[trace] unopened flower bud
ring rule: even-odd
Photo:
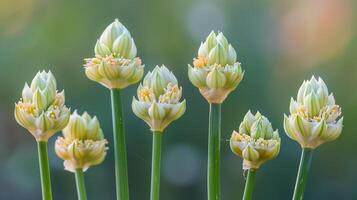
[[[81,169],[86,170],[91,166],[97,165],[101,163],[105,159],[107,147],[106,146],[107,142],[104,138],[102,130],[100,126],[99,122],[96,117],[92,117],[86,112],[80,116],[76,111],[71,115],[68,125],[63,130],[63,137],[58,137],[55,143],[55,151],[58,157],[64,160],[64,166],[66,170],[73,172],[77,169]]]
[[[239,132],[233,131],[230,141],[230,146],[233,153],[243,158],[243,169],[258,169],[263,163],[276,157],[280,150],[280,138],[277,130],[274,131],[269,120],[258,112],[254,116],[249,110],[240,125]]]
[[[200,92],[206,99],[210,103],[222,103],[231,91],[235,89],[243,78],[244,72],[242,71],[241,64],[236,60],[237,58],[236,52],[232,46],[228,42],[223,33],[216,34],[212,31],[204,43],[200,45],[197,58],[194,59],[193,66],[189,65],[188,70],[188,76],[193,85],[199,88]]]
[[[186,102],[184,99],[181,103],[180,101],[182,94],[182,88],[178,86],[177,80],[173,73],[168,70],[165,66],[156,66],[152,72],[148,72],[144,79],[143,84],[139,85],[137,93],[138,101],[134,96],[132,104],[132,108],[135,115],[144,120],[150,127],[152,131],[156,131],[161,132],[172,122],[180,117],[184,114],[186,107]]]
[[[107,56],[111,54],[115,55],[115,57],[125,58],[128,59],[132,59],[136,57],[137,51],[135,43],[130,33],[126,28],[126,27],[119,22],[117,18],[114,22],[107,26],[107,27],[99,38],[95,47],[95,54],[103,57]]]
[[[22,92],[22,97],[19,102],[15,104],[15,119],[21,126],[25,128],[34,136],[37,141],[46,141],[55,133],[63,129],[67,125],[71,111],[64,105],[65,101],[64,92],[58,92],[56,88],[56,80],[50,71],[48,72],[43,71],[37,73],[37,74],[31,83],[31,87],[26,83]]]
[[[298,142],[302,148],[309,148],[314,149],[323,143],[335,140],[341,134],[343,125],[343,117],[339,118],[341,114],[341,108],[335,104],[335,100],[333,94],[328,94],[328,90],[326,85],[322,79],[318,77],[318,81],[314,76],[310,80],[304,81],[299,90],[296,102],[292,97],[290,104],[290,115],[288,116],[284,115],[284,127],[285,131],[290,138]]]

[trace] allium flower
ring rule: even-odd
[[[175,76],[164,65],[160,67],[156,66],[152,72],[148,72],[144,79],[143,84],[140,84],[137,91],[138,101],[134,96],[132,104],[132,108],[136,116],[144,120],[150,127],[152,131],[157,131],[161,132],[173,121],[177,119],[183,115],[185,111],[186,107],[186,101],[179,102],[181,98],[182,94],[182,88],[178,86],[177,80]]]
[[[16,120],[21,126],[25,128],[34,136],[37,141],[47,141],[52,135],[61,130],[67,125],[71,111],[64,105],[65,102],[64,91],[58,92],[56,88],[56,82],[55,78],[51,72],[41,71],[43,72],[38,72],[32,81],[30,86],[26,83],[22,92],[22,98],[15,105],[15,110],[14,114]]]
[[[248,111],[240,125],[239,132],[233,131],[230,141],[230,146],[233,153],[243,158],[243,169],[258,169],[265,161],[270,160],[274,158],[278,155],[280,148],[280,139],[279,135],[278,130],[273,131],[272,125],[267,118],[262,115],[258,112],[254,115],[249,111]]]
[[[100,126],[99,122],[96,117],[91,118],[86,112],[79,116],[76,111],[71,115],[68,125],[63,129],[63,137],[58,137],[55,143],[55,151],[58,157],[64,160],[64,166],[66,170],[73,172],[77,169],[83,169],[83,171],[87,170],[91,166],[97,165],[101,163],[105,159],[107,147],[106,146],[107,142],[104,138],[102,130]]]
[[[299,90],[296,102],[292,97],[290,104],[290,115],[288,116],[284,115],[284,127],[285,131],[290,138],[298,142],[302,148],[309,148],[313,149],[326,142],[335,140],[341,133],[343,125],[343,117],[339,118],[341,114],[341,108],[335,104],[335,100],[333,94],[329,94],[327,87],[322,79],[318,77],[318,81],[314,76],[310,80],[304,81]]]
[[[237,53],[221,32],[217,35],[212,31],[203,44],[202,42],[198,51],[198,55],[193,62],[193,67],[189,64],[188,71],[189,78],[193,85],[199,88],[200,93],[204,96],[209,103],[222,103],[230,92],[236,88],[242,79],[244,74],[242,70],[241,65],[237,60]]]
[[[137,82],[142,78],[144,72],[144,68],[139,57],[136,57],[137,51],[133,38],[131,36],[129,32],[117,19],[106,28],[98,40],[95,47],[95,57],[86,59],[85,71],[88,78],[101,84],[110,89],[117,88],[121,89]]]

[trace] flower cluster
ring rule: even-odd
[[[313,149],[326,142],[335,140],[341,133],[343,125],[343,117],[339,119],[341,112],[341,108],[335,104],[335,100],[333,94],[329,94],[327,86],[321,78],[316,79],[314,76],[309,80],[303,82],[298,92],[296,102],[292,97],[290,104],[290,116],[284,116],[284,128],[288,136],[299,143],[302,148],[309,148]]]
[[[43,72],[38,72],[32,81],[30,87],[26,82],[22,92],[22,98],[15,105],[15,119],[21,126],[25,128],[34,136],[37,141],[46,141],[55,133],[63,129],[67,125],[71,111],[64,105],[65,101],[64,91],[58,93],[55,78],[51,72],[41,71]]]
[[[274,158],[278,155],[280,148],[280,139],[278,131],[273,131],[272,125],[267,118],[262,115],[258,112],[254,115],[249,111],[248,111],[240,125],[239,132],[233,131],[230,141],[231,150],[237,155],[243,158],[243,169],[257,169],[266,161]]]
[[[102,130],[100,126],[99,122],[96,117],[91,118],[91,116],[86,112],[79,116],[76,111],[70,116],[69,124],[63,129],[63,137],[58,137],[55,143],[55,151],[58,156],[59,157],[64,160],[64,166],[66,170],[73,172],[77,169],[81,169],[86,170],[91,166],[98,165],[105,159],[107,147],[106,146],[107,142],[104,138]]]
[[[117,88],[121,89],[137,82],[142,78],[144,71],[143,66],[139,57],[136,57],[137,51],[134,41],[129,32],[117,19],[106,28],[98,40],[95,46],[95,57],[86,59],[85,71],[88,78],[101,84],[110,89]]]
[[[144,79],[143,84],[140,84],[137,91],[137,95],[138,99],[134,97],[132,103],[132,108],[135,115],[144,120],[150,127],[152,131],[157,131],[161,132],[173,121],[177,119],[183,115],[185,111],[186,107],[186,102],[184,99],[181,103],[180,101],[182,94],[182,88],[178,86],[177,78],[164,66],[156,66],[154,70],[146,75]]]
[[[235,89],[243,78],[244,74],[242,70],[241,65],[237,60],[237,53],[221,32],[217,35],[212,31],[203,44],[202,42],[198,51],[198,55],[193,62],[193,67],[189,64],[188,71],[189,78],[193,85],[199,88],[200,93],[204,96],[209,103],[222,103],[229,93]]]

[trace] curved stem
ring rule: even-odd
[[[256,171],[255,169],[249,169],[246,181],[245,188],[243,196],[243,200],[251,200],[252,198],[253,191],[255,179]]]
[[[75,174],[76,184],[77,190],[78,200],[87,200],[85,184],[83,171],[80,167],[79,169],[76,169]]]
[[[42,194],[42,199],[45,200],[52,200],[51,183],[50,176],[50,172],[48,158],[47,146],[47,142],[43,141],[38,141],[37,143],[38,151],[39,163],[41,180]]]
[[[152,152],[152,162],[151,181],[151,188],[150,199],[153,200],[159,200],[160,190],[160,173],[161,153],[161,149],[162,137],[162,133],[160,132],[153,132]]]
[[[303,148],[302,150],[300,162],[295,187],[293,198],[293,200],[302,200],[304,195],[305,188],[307,183],[308,173],[311,163],[313,153],[313,149]]]
[[[114,150],[115,160],[115,168],[116,188],[117,200],[129,200],[128,174],[127,169],[127,159],[125,139],[124,126],[121,100],[120,89],[112,89],[111,92],[112,114],[113,128]]]
[[[210,104],[209,123],[209,130],[208,153],[208,162],[207,169],[208,167],[207,178],[208,196],[208,200],[220,200],[220,148],[221,126],[221,104]]]

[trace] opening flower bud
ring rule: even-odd
[[[58,157],[64,160],[64,165],[65,169],[69,171],[74,172],[78,169],[86,170],[91,166],[97,165],[101,163],[104,159],[106,155],[107,148],[106,146],[107,142],[104,138],[102,130],[100,126],[99,122],[96,117],[92,118],[89,114],[85,112],[79,116],[76,110],[71,116],[68,124],[63,130],[63,137],[58,138],[55,143],[55,151]]]
[[[323,143],[335,140],[341,134],[343,125],[343,117],[340,118],[341,114],[341,108],[335,104],[335,100],[333,94],[328,95],[328,89],[325,83],[320,77],[317,80],[313,75],[310,80],[304,81],[298,91],[296,102],[292,97],[291,100],[289,109],[291,114],[288,116],[284,115],[284,128],[287,135],[292,139],[298,142],[302,148],[307,148],[314,149]]]
[[[243,169],[258,169],[263,163],[276,157],[280,150],[280,138],[277,130],[273,131],[272,125],[266,117],[262,115],[258,112],[254,115],[249,111],[248,111],[240,125],[239,132],[233,131],[230,141],[230,146],[233,153],[243,158]]]
[[[186,107],[186,103],[184,99],[181,103],[180,101],[182,94],[182,88],[178,86],[177,80],[173,73],[168,70],[163,64],[161,67],[157,66],[155,68],[152,72],[148,72],[144,79],[143,83],[139,86],[137,91],[138,101],[134,96],[132,103],[132,108],[135,115],[144,120],[150,127],[152,131],[156,131],[161,132],[172,122],[180,117],[184,114]]]
[[[117,19],[106,28],[96,43],[94,51],[95,53],[95,57],[85,59],[85,71],[88,78],[101,84],[110,89],[118,88],[121,89],[125,88],[135,83],[139,82],[143,75],[144,71],[140,57],[136,57],[137,51],[135,43],[129,32]]]
[[[48,72],[43,71],[37,73],[31,83],[31,87],[26,83],[22,92],[22,98],[15,105],[15,111],[14,113],[16,121],[33,135],[37,141],[46,141],[55,133],[63,129],[67,125],[71,111],[64,105],[65,101],[64,93],[63,91],[59,93],[56,88],[56,82],[55,78],[50,71]]]
[[[193,66],[189,65],[188,70],[189,78],[193,85],[199,88],[200,93],[204,96],[209,103],[222,103],[231,91],[232,91],[238,86],[244,75],[240,64],[237,60],[236,52],[232,46],[221,32],[217,35],[212,31],[204,42],[200,45],[197,58],[194,57]],[[215,74],[215,76],[211,75]]]

